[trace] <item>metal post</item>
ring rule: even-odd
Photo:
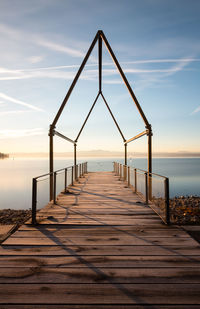
[[[53,190],[54,186],[53,181],[54,163],[53,152],[53,138],[54,134],[53,130],[52,125],[50,125],[49,136],[49,164],[50,180],[49,197],[50,202],[52,199],[53,201]]]
[[[148,173],[147,172],[143,173],[145,174],[145,185],[146,193],[146,197],[145,200],[146,198],[146,203],[148,206]]]
[[[125,150],[125,162],[124,160],[125,163],[123,164],[127,165],[127,144],[124,144]]]
[[[170,222],[170,214],[169,199],[169,179],[167,178],[165,178],[165,197],[166,213],[166,222],[169,226]]]
[[[124,165],[124,170],[123,168],[124,173],[123,176],[125,182],[126,180],[126,165]]]
[[[71,177],[71,184],[73,187],[73,181],[74,179],[73,175],[74,177],[73,173],[74,175],[74,167],[72,165],[72,169],[71,174],[72,172]]]
[[[128,165],[128,186],[130,186],[130,167]]]
[[[66,167],[65,172],[65,181],[64,188],[64,192],[67,193],[67,172],[68,172]]]
[[[77,169],[76,168],[77,162],[76,149],[77,145],[78,144],[74,143],[74,160],[75,174],[75,181],[77,178]]]
[[[120,173],[119,177],[120,175],[120,179],[121,181],[122,173],[122,164],[120,164]]]
[[[148,174],[149,182],[148,180],[149,188],[149,200],[152,200],[152,174],[151,176],[152,170],[152,135],[151,126],[148,133]]]
[[[57,174],[55,171],[53,175],[54,175],[54,186],[53,199],[55,205],[56,203],[56,178]]]
[[[33,178],[32,183],[32,223],[33,225],[37,224],[36,217],[37,200],[37,179]]]
[[[135,193],[137,193],[137,170],[135,167],[134,171],[135,181]]]
[[[77,163],[76,168],[76,172],[75,179],[77,182],[78,179],[79,174],[78,176],[79,173],[79,165]]]
[[[99,36],[98,41],[98,48],[99,64],[99,92],[101,92],[102,88],[102,40],[101,36]]]
[[[80,165],[80,177],[82,177],[82,162]]]

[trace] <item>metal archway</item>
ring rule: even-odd
[[[49,156],[50,180],[50,200],[54,199],[53,198],[53,183],[54,161],[53,140],[54,134],[74,144],[74,165],[76,165],[77,158],[76,153],[77,142],[86,123],[100,95],[102,97],[105,104],[112,117],[113,120],[123,140],[125,152],[124,164],[127,165],[127,144],[145,135],[149,136],[148,137],[148,169],[149,175],[152,171],[152,129],[132,89],[117,59],[102,30],[99,30],[96,35],[81,65],[66,95],[50,127],[49,134],[50,141],[49,146]],[[70,139],[61,133],[55,130],[56,125],[71,94],[82,72],[93,49],[98,40],[98,55],[99,77],[99,91],[91,108],[77,136],[75,140]],[[125,138],[110,108],[103,94],[102,89],[102,41],[103,41],[111,56],[111,57],[119,72],[123,81],[127,88],[131,97],[137,108],[144,122],[145,126],[145,130],[137,135],[127,140]]]

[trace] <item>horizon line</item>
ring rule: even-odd
[[[84,150],[82,150],[78,152],[80,157],[124,157],[124,152],[120,151],[97,150],[92,150],[88,151]],[[153,152],[153,157],[200,157],[200,151],[195,152],[195,151],[191,152],[183,151],[175,151],[177,152],[169,151],[170,152],[162,151],[156,151],[158,152]],[[48,157],[50,153],[46,152],[15,152],[11,153],[8,153],[10,157]],[[56,152],[54,153],[55,157],[73,157],[73,152]],[[131,155],[132,158],[133,157],[146,157],[148,153],[144,152],[138,152],[129,152],[129,160]]]

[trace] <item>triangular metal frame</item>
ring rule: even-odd
[[[50,127],[49,133],[50,141],[49,157],[50,165],[50,172],[52,176],[50,178],[50,201],[53,197],[53,179],[54,165],[53,144],[53,140],[54,134],[74,144],[74,164],[76,167],[76,149],[78,140],[85,125],[100,95],[108,109],[115,124],[123,140],[125,148],[125,165],[127,165],[127,144],[132,141],[137,139],[145,135],[149,136],[148,137],[148,172],[151,173],[152,171],[152,131],[151,126],[148,121],[133,91],[124,73],[115,55],[102,30],[99,30],[96,35],[81,65],[66,95]],[[144,122],[146,130],[145,130],[134,137],[126,140],[111,110],[102,92],[102,41],[103,41],[111,56],[111,57],[119,72],[123,81],[127,88],[131,97],[137,108]],[[91,108],[77,136],[75,140],[70,139],[59,132],[55,130],[58,121],[69,98],[84,68],[90,56],[98,40],[98,53],[99,75],[99,91]]]

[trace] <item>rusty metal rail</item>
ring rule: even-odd
[[[77,181],[79,177],[83,177],[87,172],[87,162],[83,162],[85,163],[78,164],[74,166],[70,166],[62,169],[57,170],[52,173],[47,173],[36,177],[32,179],[32,224],[37,224],[36,216],[37,210],[37,201],[38,185],[38,181],[49,179],[52,175],[54,180],[53,193],[53,203],[56,204],[57,196],[57,177],[60,173],[64,173],[63,182],[63,192],[66,193],[68,192],[68,188],[69,186],[74,184],[74,181]],[[69,171],[71,174],[70,181],[68,180],[69,178]]]
[[[120,180],[126,182],[129,187],[132,187],[134,193],[138,194],[142,196],[146,204],[150,206],[159,216],[165,224],[170,224],[170,218],[169,195],[169,180],[167,177],[154,173],[150,173],[144,170],[137,168],[132,167],[115,162],[114,162],[114,173],[118,176]]]

